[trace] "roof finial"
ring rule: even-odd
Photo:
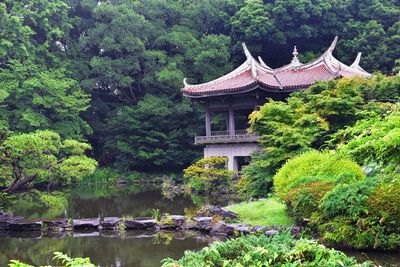
[[[298,56],[299,52],[298,54],[297,48],[298,47],[294,46],[293,53],[292,52],[293,58],[291,62],[294,65],[301,65],[301,64],[297,56]]]

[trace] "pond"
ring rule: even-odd
[[[10,259],[18,259],[36,266],[49,264],[54,251],[60,251],[74,257],[90,257],[95,264],[101,267],[116,267],[120,266],[145,267],[160,266],[160,261],[166,257],[180,258],[187,249],[196,250],[200,249],[219,239],[218,237],[213,237],[195,232],[152,232],[128,231],[123,234],[107,231],[91,232],[64,233],[53,236],[44,235],[34,232],[29,234],[11,233],[0,233],[0,266],[6,266]],[[57,218],[64,217],[79,218],[116,216],[120,217],[129,216],[135,217],[150,216],[154,210],[158,209],[160,213],[179,214],[189,213],[197,206],[208,203],[224,206],[236,201],[232,196],[220,195],[209,198],[192,197],[181,195],[170,197],[163,196],[159,187],[154,185],[112,186],[101,185],[97,186],[83,186],[54,191],[49,194],[36,190],[17,194],[12,210],[15,214],[33,219],[42,218]],[[367,253],[350,251],[346,253],[356,257],[361,260],[371,259],[385,267],[399,266],[400,255],[393,253]]]

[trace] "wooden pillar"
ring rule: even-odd
[[[229,135],[235,135],[235,124],[234,111],[232,105],[230,105],[229,108]]]
[[[205,109],[205,124],[206,132],[206,136],[211,136],[211,116],[208,106],[206,106]]]

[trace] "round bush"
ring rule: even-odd
[[[325,177],[324,181],[328,183],[346,183],[362,179],[366,176],[365,175],[360,166],[352,160],[344,158],[339,158],[335,153],[326,152],[310,151],[296,157],[287,161],[274,177],[274,186],[276,191],[279,196],[283,197],[291,187],[291,183],[298,183],[301,179],[313,177]]]

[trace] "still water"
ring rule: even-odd
[[[160,260],[169,257],[179,259],[187,249],[198,250],[219,239],[195,232],[163,232],[157,233],[151,232],[129,231],[122,233],[104,231],[102,232],[94,232],[64,233],[57,236],[48,236],[33,232],[28,235],[19,233],[0,233],[0,266],[7,266],[10,259],[18,259],[36,266],[50,264],[53,251],[60,251],[74,257],[90,257],[93,263],[101,267],[149,267],[160,266]],[[59,191],[54,191],[49,194],[35,190],[18,194],[12,207],[14,214],[34,219],[39,218],[58,218],[62,217],[79,218],[115,216],[130,216],[134,217],[151,216],[153,210],[158,209],[160,213],[179,214],[186,214],[198,206],[208,203],[224,206],[236,201],[228,196],[217,196],[207,199],[180,195],[173,197],[163,196],[159,188],[150,185],[148,186],[90,186],[71,188]],[[396,253],[386,253],[347,251],[346,253],[357,258],[361,261],[369,259],[384,267],[395,267],[400,266],[400,255]]]
[[[36,266],[50,264],[53,251],[60,251],[74,257],[90,257],[93,263],[102,267],[116,267],[120,266],[145,267],[161,266],[160,261],[166,257],[180,258],[186,249],[198,250],[217,240],[216,236],[212,237],[195,232],[163,232],[157,233],[151,232],[127,231],[126,233],[104,232],[84,232],[65,234],[58,236],[44,236],[39,233],[0,233],[0,266],[7,266],[10,259],[17,259]],[[120,217],[127,216],[136,217],[151,216],[153,210],[158,209],[160,213],[183,214],[206,202],[222,205],[230,204],[230,198],[219,198],[211,199],[193,198],[181,195],[172,197],[163,196],[160,189],[154,185],[140,186],[104,186],[88,186],[65,189],[60,191],[53,191],[49,194],[36,190],[18,193],[11,209],[14,214],[34,219],[43,218],[58,218],[62,217],[81,218],[116,216]]]

